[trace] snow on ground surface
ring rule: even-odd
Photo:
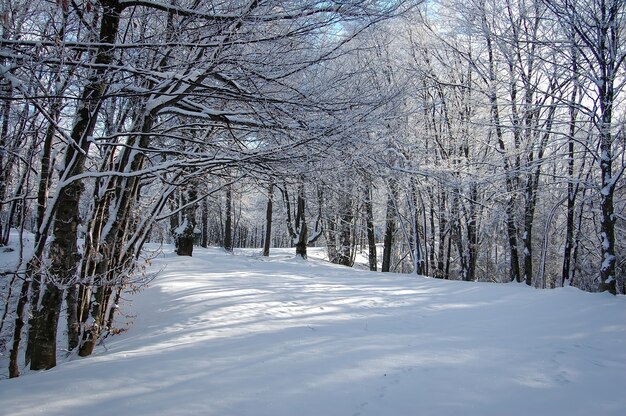
[[[0,415],[203,415],[238,416],[475,415],[585,415],[626,415],[626,297],[586,293],[575,289],[537,290],[514,284],[479,284],[420,278],[408,275],[372,273],[331,265],[319,259],[295,260],[291,251],[275,250],[269,259],[259,257],[251,250],[231,256],[218,249],[195,249],[193,259],[164,254],[154,261],[153,269],[165,268],[149,288],[132,297],[132,304],[123,306],[124,313],[136,316],[128,332],[111,338],[91,358],[63,360],[55,369],[39,373],[29,372],[17,379],[0,381]]]

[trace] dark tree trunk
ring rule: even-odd
[[[476,281],[476,263],[478,255],[477,251],[478,249],[478,232],[477,228],[478,220],[478,213],[475,205],[478,198],[478,193],[476,183],[471,183],[471,199],[469,202],[469,217],[467,225],[468,249],[468,271],[467,280],[472,281]]]
[[[202,232],[200,245],[204,248],[208,248],[209,233],[209,229],[208,231],[209,226],[208,222],[209,216],[208,202],[206,198],[202,199],[201,211],[201,216]]]
[[[396,209],[397,193],[395,181],[393,179],[389,181],[389,190],[387,198],[386,226],[383,244],[383,257],[381,271],[384,272],[390,272],[392,255],[393,241],[395,233],[396,222],[397,214]]]
[[[575,117],[575,112],[573,104],[570,108],[570,123],[568,145],[568,176],[569,180],[567,188],[568,195],[567,198],[567,214],[566,225],[565,242],[561,280],[561,286],[565,286],[567,282],[571,282],[572,276],[571,270],[574,241],[575,211],[575,206],[578,187],[573,183],[574,179],[574,149]]]
[[[28,303],[28,294],[30,286],[30,281],[28,276],[35,274],[27,270],[27,278],[23,281],[15,313],[16,317],[14,327],[13,341],[12,348],[10,351],[9,362],[9,377],[14,378],[20,376],[18,358],[20,345],[22,336],[22,332],[24,325],[24,316],[26,307]]]
[[[410,203],[412,207],[413,214],[412,233],[411,243],[410,245],[413,252],[414,262],[414,272],[418,275],[424,275],[426,268],[426,258],[421,246],[420,229],[420,210],[418,207],[418,195],[417,188],[413,180],[411,180],[411,186]]]
[[[225,216],[224,237],[223,246],[226,251],[233,252],[233,243],[232,239],[233,235],[232,224],[232,189],[230,184],[226,186],[225,205]]]
[[[183,232],[183,233],[178,236],[177,241],[177,249],[176,253],[180,256],[192,256],[193,252],[193,241],[194,237],[192,232],[189,232],[188,226]]]
[[[196,225],[196,202],[197,194],[195,189],[191,189],[185,193],[182,202],[185,206],[182,211],[183,223],[186,227],[177,234],[176,239],[177,254],[180,256],[192,256],[194,240],[195,236],[194,233]]]
[[[506,208],[508,240],[510,252],[510,281],[514,281],[521,282],[521,277],[519,265],[519,257],[517,243],[517,227],[515,222],[513,197],[509,197]]]
[[[296,250],[296,255],[306,260],[307,256],[308,229],[305,212],[305,207],[304,184],[300,183],[297,199],[297,209],[295,218],[297,239],[295,246]]]
[[[29,343],[33,343],[30,366],[31,370],[42,370],[49,369],[56,366],[56,342],[57,328],[61,307],[63,291],[53,284],[46,284],[40,308],[35,315],[35,323],[36,327],[33,340],[29,339]]]
[[[66,292],[67,320],[67,327],[68,349],[69,351],[73,351],[79,344],[80,340],[80,329],[78,295],[78,289],[77,285],[71,285]]]
[[[9,146],[9,134],[10,126],[9,121],[11,110],[11,106],[12,100],[10,99],[13,95],[13,88],[12,84],[8,79],[3,77],[0,81],[0,94],[4,98],[0,112],[1,121],[0,134],[0,170],[0,215],[3,210],[4,201],[9,182],[10,170],[10,161],[12,157],[6,150]],[[8,230],[10,230],[10,223],[6,222],[6,230],[5,228],[4,218],[0,218],[0,247],[5,245],[9,242],[5,235],[9,235]],[[4,41],[9,39],[10,35],[8,29],[3,27],[0,39]],[[7,59],[2,59],[1,63],[4,65]]]
[[[328,257],[330,262],[336,264],[338,261],[339,255],[337,251],[337,238],[336,222],[337,224],[336,216],[331,217],[326,220],[326,224],[325,228],[326,232],[326,241],[327,245]]]
[[[610,138],[603,138],[602,140],[609,143],[601,145],[601,152],[610,156],[603,156],[600,160],[602,181],[603,187],[601,193],[601,219],[600,223],[601,233],[601,257],[602,261],[600,269],[601,282],[599,288],[600,291],[608,291],[613,294],[617,294],[616,287],[616,264],[615,241],[615,221],[613,195],[615,186],[612,174],[612,162],[610,150]],[[609,132],[605,134],[609,137]]]
[[[79,351],[79,356],[84,357],[91,355],[99,339],[103,327],[104,317],[109,301],[111,290],[109,287],[103,286],[99,286],[94,295],[94,300],[91,304],[91,315],[93,322],[83,333]]]
[[[600,129],[600,158],[599,156],[602,186],[600,193],[600,204],[601,216],[600,220],[601,236],[601,260],[600,275],[601,281],[599,287],[599,291],[608,291],[613,294],[617,294],[616,269],[615,234],[614,192],[616,185],[616,181],[613,175],[613,139],[611,130],[614,93],[612,80],[608,79],[607,73],[616,69],[610,69],[603,66],[602,71],[605,76],[602,83],[599,87],[601,118]],[[608,55],[609,51],[605,51],[602,47],[602,53]],[[607,67],[607,62],[601,62]],[[607,55],[605,59],[611,59]]]
[[[307,248],[308,228],[305,222],[301,226],[299,236],[295,246],[296,251],[296,255],[303,259],[307,259]]]
[[[523,276],[522,278],[528,286],[532,286],[533,268],[533,255],[532,238],[534,214],[534,201],[536,192],[529,183],[527,186],[526,195],[526,199],[524,219],[524,231],[522,239],[524,249],[523,254]],[[529,178],[529,182],[531,182],[533,178]]]
[[[5,97],[0,113],[2,118],[0,133],[0,156],[0,213],[2,213],[3,207],[3,201],[5,198],[7,188],[9,181],[9,175],[11,171],[9,168],[9,163],[4,159],[9,139],[8,137],[9,129],[9,119],[11,107],[11,100],[7,98],[12,97],[12,88],[9,82],[3,82],[1,86],[2,92]],[[5,230],[3,226],[3,218],[0,218],[0,246],[4,246],[8,243],[8,239],[5,239]],[[10,230],[10,225],[7,221],[6,228]],[[2,39],[6,38],[3,30]]]
[[[58,322],[63,294],[63,288],[57,285],[74,284],[72,280],[76,278],[76,267],[80,257],[78,252],[77,241],[78,226],[80,222],[78,215],[78,206],[82,189],[81,182],[75,182],[62,190],[59,197],[57,211],[53,229],[54,239],[50,247],[49,255],[51,262],[49,269],[50,276],[58,282],[45,284],[41,306],[33,313],[33,330],[28,341],[31,346],[31,369],[35,370],[48,369],[56,366],[56,335]],[[71,176],[78,174],[82,167],[77,167]]]
[[[271,241],[272,230],[273,208],[273,184],[270,184],[268,190],[268,197],[266,209],[266,214],[265,235],[264,242],[263,251],[262,255],[267,257],[270,253]]]
[[[305,202],[304,183],[301,181],[298,186],[298,192],[296,204],[296,214],[292,216],[290,199],[285,185],[283,189],[283,198],[286,206],[287,220],[287,225],[291,243],[291,246],[296,248],[296,256],[307,259],[307,248],[308,244],[312,243],[322,235],[323,230],[319,228],[322,216],[318,214],[314,236],[309,240],[305,211]],[[318,195],[321,197],[321,193]]]

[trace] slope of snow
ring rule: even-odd
[[[132,297],[132,302],[121,307],[133,322],[126,333],[110,338],[88,359],[71,358],[48,372],[28,373],[17,379],[0,381],[0,414],[13,415],[187,415],[252,416],[486,415],[626,415],[626,297],[587,293],[571,288],[541,291],[514,284],[506,285],[451,282],[405,275],[370,273],[328,264],[319,259],[297,261],[289,251],[276,250],[268,260],[246,252],[233,256],[216,249],[196,249],[193,259],[164,254],[154,261],[153,270],[164,269],[150,287]]]

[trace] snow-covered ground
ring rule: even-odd
[[[218,249],[195,250],[193,259],[164,254],[154,261],[154,269],[165,268],[149,288],[135,295],[121,310],[134,321],[126,333],[110,338],[91,358],[65,360],[53,370],[0,381],[0,415],[194,415],[245,416],[468,415],[564,415],[571,416],[626,415],[626,297],[586,293],[575,289],[537,290],[514,284],[505,285],[443,281],[406,275],[372,273],[331,265],[315,257],[306,262],[294,259],[291,251],[275,250],[268,260],[248,251],[231,256]]]

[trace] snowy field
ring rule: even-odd
[[[165,269],[148,288],[121,307],[133,322],[126,333],[108,338],[92,357],[63,359],[57,368],[41,373],[27,372],[18,379],[0,381],[0,415],[121,415],[318,416],[533,415],[626,416],[626,297],[587,293],[571,288],[541,291],[514,284],[502,285],[443,281],[396,274],[378,274],[330,265],[317,257],[305,262],[294,259],[291,251],[275,250],[269,259],[258,257],[252,250],[230,256],[217,249],[196,249],[193,259],[164,254],[152,263],[154,270]]]

